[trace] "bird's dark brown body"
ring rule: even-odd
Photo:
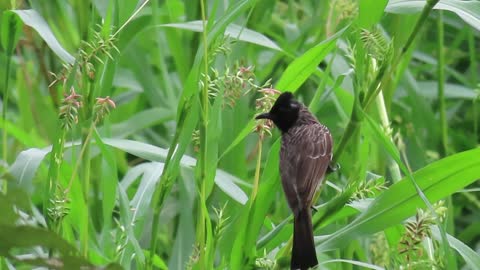
[[[320,185],[332,158],[333,141],[328,128],[321,124],[308,110],[304,105],[294,100],[292,93],[286,92],[278,98],[270,112],[257,116],[257,119],[264,118],[271,119],[282,132],[282,142],[280,154],[280,171],[283,189],[290,207],[294,215],[294,238],[292,252],[291,269],[307,269],[318,264],[316,256],[310,210],[314,194]]]

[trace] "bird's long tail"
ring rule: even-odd
[[[316,255],[315,247],[314,243],[312,223],[311,218],[310,209],[307,208],[300,211],[294,218],[294,232],[292,254],[291,265],[291,269],[299,269],[303,270],[317,265],[318,263]]]

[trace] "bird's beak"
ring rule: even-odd
[[[256,116],[255,119],[271,119],[271,117],[270,113],[266,112],[268,113],[263,113]]]

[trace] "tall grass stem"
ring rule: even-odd
[[[438,33],[437,42],[437,61],[438,91],[438,97],[440,122],[442,150],[442,155],[444,156],[448,155],[448,126],[446,117],[445,94],[445,70],[446,68],[445,63],[444,40],[443,12],[439,10],[437,21],[437,35]]]

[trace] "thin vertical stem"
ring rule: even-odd
[[[260,174],[261,163],[262,155],[262,143],[264,138],[264,134],[263,131],[259,131],[261,132],[259,137],[258,146],[258,153],[255,171],[254,182],[253,189],[252,187],[252,192],[251,196],[250,201],[252,201],[252,206],[255,199],[258,191],[258,189]]]
[[[380,90],[378,94],[376,99],[377,101],[377,107],[382,125],[383,128],[386,133],[387,137],[393,142],[392,134],[389,120],[384,99],[383,92]],[[400,181],[402,178],[399,166],[398,165],[394,160],[390,158],[389,161],[389,169],[392,176],[392,181],[396,182]]]
[[[143,8],[148,4],[150,0],[145,0],[138,8],[122,25],[113,35],[112,37],[115,37],[129,24]]]
[[[438,63],[437,67],[438,79],[438,96],[440,119],[441,136],[442,148],[441,152],[442,152],[444,156],[448,154],[448,127],[446,118],[445,95],[444,93],[445,89],[445,67],[444,44],[444,35],[443,16],[443,12],[439,11],[437,22],[437,33],[438,31],[437,46],[438,52],[437,59]]]
[[[90,146],[86,145],[90,143],[85,140],[83,143],[86,147],[85,149],[85,153],[83,157],[82,165],[83,171],[82,175],[83,181],[83,190],[85,203],[84,218],[81,220],[83,221],[81,225],[83,230],[83,234],[81,236],[81,249],[83,257],[88,257],[88,251],[89,229],[89,204],[90,174],[90,166],[89,162],[90,154]]]
[[[200,139],[201,143],[200,152],[200,158],[198,164],[200,166],[199,183],[200,187],[199,206],[199,218],[197,226],[197,237],[196,241],[199,246],[205,246],[208,236],[206,233],[208,216],[204,210],[206,207],[207,192],[206,194],[207,176],[207,166],[208,134],[209,107],[207,73],[208,75],[208,54],[207,25],[205,1],[201,0],[200,3],[203,28],[202,37],[204,45],[203,47],[204,51],[203,63],[204,63],[204,78],[203,88],[199,90],[201,91],[202,115],[200,131]],[[207,266],[208,258],[206,258],[206,254],[208,247],[200,249],[199,264],[202,268]]]
[[[445,91],[445,64],[444,41],[444,33],[443,16],[443,12],[440,10],[438,14],[437,23],[437,35],[438,33],[437,42],[437,58],[438,94],[439,110],[440,118],[441,140],[442,147],[441,151],[443,157],[448,155],[448,126],[446,118]],[[445,230],[440,230],[441,233],[445,258],[446,268],[450,269],[452,261],[450,257],[451,253],[447,244],[446,238],[446,234]],[[453,215],[448,215],[446,221],[448,228],[453,229]],[[451,196],[447,196],[447,201],[448,209],[452,209],[452,200]],[[440,228],[440,224],[438,227]]]
[[[90,143],[92,130],[95,124],[95,120],[93,120],[88,127],[88,129],[83,131],[82,140],[82,148],[83,154],[80,158],[82,162],[82,172],[83,188],[83,192],[85,203],[85,212],[82,226],[83,232],[81,236],[81,249],[83,257],[88,257],[88,253],[89,229],[89,213],[90,201],[89,197],[90,191],[91,166],[90,159]],[[93,113],[93,94],[95,89],[94,84],[87,80],[86,83],[88,90],[88,101],[86,105],[86,108],[91,110],[91,112],[85,112],[85,119],[89,119]]]
[[[415,27],[405,45],[403,48],[400,56],[402,56],[409,48],[413,42],[418,33],[419,33],[420,29],[423,25],[428,17],[428,16],[433,8],[440,0],[427,0],[427,2],[425,6],[422,11],[421,15],[418,21],[415,26]]]
[[[6,61],[7,61],[6,65],[6,69],[4,83],[4,97],[2,109],[3,130],[2,135],[2,146],[3,144],[2,151],[2,158],[5,163],[7,162],[7,130],[6,125],[7,127],[7,121],[6,119],[8,103],[9,95],[8,87],[9,83],[9,77],[11,62],[11,55],[8,55]],[[1,189],[6,195],[8,184],[7,186],[8,181],[4,181],[3,188]]]
[[[474,141],[477,145],[479,143],[478,132],[479,132],[478,129],[478,103],[480,98],[480,94],[477,94],[473,101],[473,123]],[[477,90],[480,91],[480,89]]]
[[[474,32],[471,28],[468,34],[468,44],[469,52],[471,84],[474,89],[478,87],[477,85],[478,67],[476,59],[475,37]],[[474,139],[475,143],[478,143],[478,107],[477,109],[479,96],[478,96],[473,99],[473,129]],[[477,90],[480,91],[480,89]]]
[[[201,5],[202,20],[203,28],[203,33],[202,31],[203,36],[204,46],[203,45],[204,53],[204,69],[205,75],[209,74],[208,73],[208,46],[207,41],[208,43],[207,34],[206,16],[205,9],[205,5],[204,0],[200,1]],[[203,102],[204,126],[206,127],[208,123],[208,115],[209,109],[208,111],[209,106],[208,95],[208,82],[207,77],[208,76],[204,76],[203,92],[202,96],[203,98]]]
[[[344,151],[347,145],[347,144],[353,136],[356,131],[360,125],[361,124],[357,121],[353,120],[353,118],[351,118],[348,123],[345,129],[344,134],[341,139],[339,145],[334,153],[333,157],[332,164],[336,164],[340,159],[341,153],[342,155]]]

